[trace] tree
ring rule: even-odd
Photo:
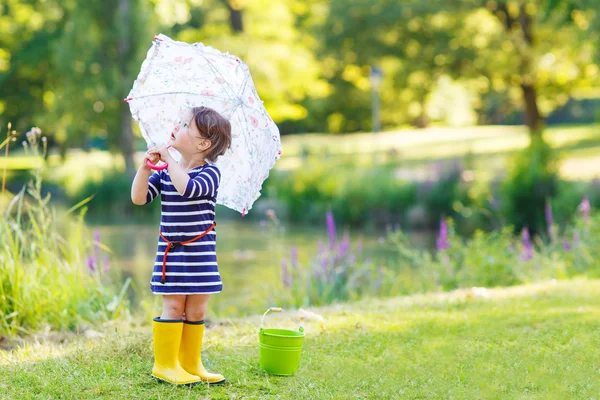
[[[412,1],[398,2],[390,0],[333,0],[327,26],[326,46],[330,54],[338,54],[338,77],[350,67],[356,66],[365,72],[355,75],[354,82],[364,82],[368,64],[381,63],[389,76],[394,77],[395,90],[384,90],[384,96],[396,109],[410,112],[411,107],[423,113],[423,107],[417,103],[425,101],[441,75],[447,75],[477,87],[479,95],[492,92],[509,93],[508,98],[523,104],[527,123],[533,136],[541,132],[543,114],[568,100],[568,95],[578,88],[598,81],[597,69],[593,68],[593,50],[597,45],[597,32],[589,32],[587,20],[600,5],[589,1],[586,9],[570,11],[578,23],[560,18],[564,11],[551,5],[557,3],[550,0],[485,0]],[[517,88],[521,92],[520,99],[513,97]],[[384,103],[384,110],[391,106]]]
[[[461,27],[462,22],[460,16],[436,11],[443,7],[443,3],[436,0],[424,2],[413,0],[401,2],[390,0],[333,0],[324,30],[324,55],[333,67],[332,80],[336,89],[335,98],[368,98],[369,84],[368,77],[371,65],[379,65],[384,68],[386,78],[382,88],[383,109],[382,116],[384,124],[397,126],[408,123],[419,126],[426,126],[428,120],[426,103],[440,76],[449,73],[464,61],[474,57],[473,50],[465,47],[450,49],[448,45]],[[369,109],[359,112],[352,110],[344,111],[345,130],[369,126]],[[344,81],[351,85],[340,85],[339,81]],[[340,88],[343,92],[337,93]]]
[[[263,0],[246,1],[234,0],[205,0],[198,5],[190,4],[186,19],[182,19],[172,28],[173,38],[187,42],[201,42],[240,57],[249,67],[259,94],[270,114],[276,122],[304,120],[309,113],[302,102],[308,98],[321,98],[328,94],[329,87],[320,76],[320,65],[310,47],[315,41],[309,33],[301,31],[298,27],[298,23],[311,23],[304,19],[303,7],[307,4],[298,0],[281,0],[277,1]],[[232,16],[231,12],[239,13],[240,21],[243,14],[243,24],[236,23],[238,16]]]
[[[64,12],[59,2],[50,0],[46,1],[34,1],[6,0],[0,4],[0,126],[5,126],[10,120],[17,131],[25,131],[33,125],[41,125],[39,118],[55,101],[54,90],[56,83],[55,71],[52,65],[52,43],[61,35],[64,25],[62,18]]]
[[[229,17],[232,33],[242,33],[244,30],[242,16],[242,0],[222,0],[223,3],[227,8],[229,10],[230,18]]]
[[[85,146],[90,138],[102,138],[107,140],[109,148],[123,154],[128,172],[134,170],[133,160],[134,144],[129,108],[123,101],[131,87],[140,67],[144,54],[151,45],[152,37],[152,19],[146,0],[91,0],[86,2],[84,7],[74,3],[65,8],[65,28],[63,34],[54,43],[52,60],[57,70],[58,80],[55,103],[47,115],[48,123],[56,126],[58,136],[66,145]]]

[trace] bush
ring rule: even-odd
[[[502,186],[502,202],[503,212],[509,225],[514,226],[517,232],[527,227],[533,235],[547,231],[547,225],[544,211],[547,202],[558,193],[558,165],[552,149],[541,139],[533,138],[528,149],[517,156],[507,179]]]
[[[419,183],[400,180],[395,176],[396,168],[389,166],[362,168],[330,162],[308,165],[290,173],[273,173],[267,182],[265,192],[268,197],[282,202],[286,207],[290,220],[294,222],[313,223],[320,221],[327,211],[331,210],[340,222],[357,226],[365,226],[367,222],[380,226],[385,226],[391,222],[405,222],[410,209],[421,204],[425,210],[425,225],[435,223],[441,215],[454,215],[454,206],[457,202],[467,204],[471,202],[468,193],[468,186],[461,181],[462,171],[457,165],[441,173],[439,180]]]
[[[156,201],[144,207],[140,207],[133,204],[131,200],[131,186],[133,178],[123,171],[113,169],[107,172],[105,176],[99,181],[93,180],[88,180],[83,184],[81,188],[69,197],[69,201],[72,203],[77,201],[77,199],[93,197],[89,204],[90,213],[92,218],[96,218],[100,216],[104,222],[117,222],[124,217],[141,218],[146,218],[150,216],[158,216],[160,213],[160,202]]]

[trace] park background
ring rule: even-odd
[[[335,398],[351,388],[376,399],[383,378],[389,395],[481,397],[491,393],[546,395],[552,391],[573,396],[597,395],[596,371],[559,369],[543,372],[535,368],[557,354],[523,351],[531,348],[531,330],[541,329],[536,345],[557,351],[575,329],[581,340],[562,356],[564,364],[597,365],[599,357],[586,343],[598,329],[599,304],[593,295],[600,272],[600,219],[595,212],[600,203],[600,2],[593,0],[173,0],[1,0],[0,5],[0,299],[0,361],[11,365],[0,376],[21,395],[60,394],[60,377],[51,371],[56,362],[67,370],[81,368],[77,357],[91,351],[80,343],[91,338],[112,349],[91,363],[107,381],[71,377],[71,383],[91,397],[135,386],[134,395],[153,388],[144,378],[147,359],[127,359],[135,370],[111,390],[123,359],[148,350],[120,336],[115,343],[105,331],[115,326],[132,328],[149,346],[148,325],[160,306],[147,286],[156,250],[160,205],[137,207],[130,202],[130,185],[146,146],[124,100],[156,33],[163,33],[177,40],[204,43],[240,57],[248,64],[261,99],[280,129],[283,152],[252,210],[245,218],[224,208],[218,208],[219,239],[218,254],[225,292],[211,299],[209,317],[226,339],[215,339],[215,357],[241,344],[223,327],[232,320],[245,345],[254,337],[245,331],[250,320],[273,304],[289,308],[326,337],[314,337],[324,354],[342,354],[340,339],[325,334],[356,335],[367,353],[379,354],[381,341],[393,341],[404,361],[374,360],[406,371],[407,377],[367,375],[364,386],[357,385],[352,361],[337,384],[311,389],[309,369],[328,360],[313,353],[295,380],[270,381],[259,373],[249,345],[239,350],[244,373],[261,376],[257,387],[236,381],[239,396],[286,396],[306,389],[306,397]],[[464,345],[465,326],[455,324],[455,312],[478,315],[477,335],[485,349],[465,356],[463,367],[455,363],[454,349]],[[502,339],[506,320],[514,322],[512,354],[528,354],[524,374],[492,345]],[[412,360],[430,352],[448,362],[459,381],[446,380],[446,368]],[[486,361],[498,362],[474,379],[464,371]],[[44,375],[31,386],[24,374],[32,370]],[[239,372],[238,360],[230,356],[225,367]],[[486,387],[486,376],[504,375],[512,373]],[[357,350],[344,354],[358,361],[365,356]],[[497,306],[505,304],[505,315],[498,315]]]

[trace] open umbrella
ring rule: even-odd
[[[281,147],[279,130],[267,112],[257,93],[247,65],[238,58],[200,43],[191,44],[175,41],[161,34],[156,36],[138,75],[127,98],[133,118],[139,122],[141,132],[149,147],[166,145],[172,132],[180,123],[185,110],[200,106],[210,107],[229,120],[232,128],[232,144],[230,149],[215,162],[222,176],[217,198],[218,203],[240,212],[245,215],[259,196],[262,185],[281,153]],[[172,149],[174,159],[180,156]]]

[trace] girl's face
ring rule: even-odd
[[[176,126],[171,135],[169,145],[178,151],[183,154],[191,154],[207,150],[210,146],[210,140],[203,138],[196,125],[191,111],[185,113],[180,124]]]

